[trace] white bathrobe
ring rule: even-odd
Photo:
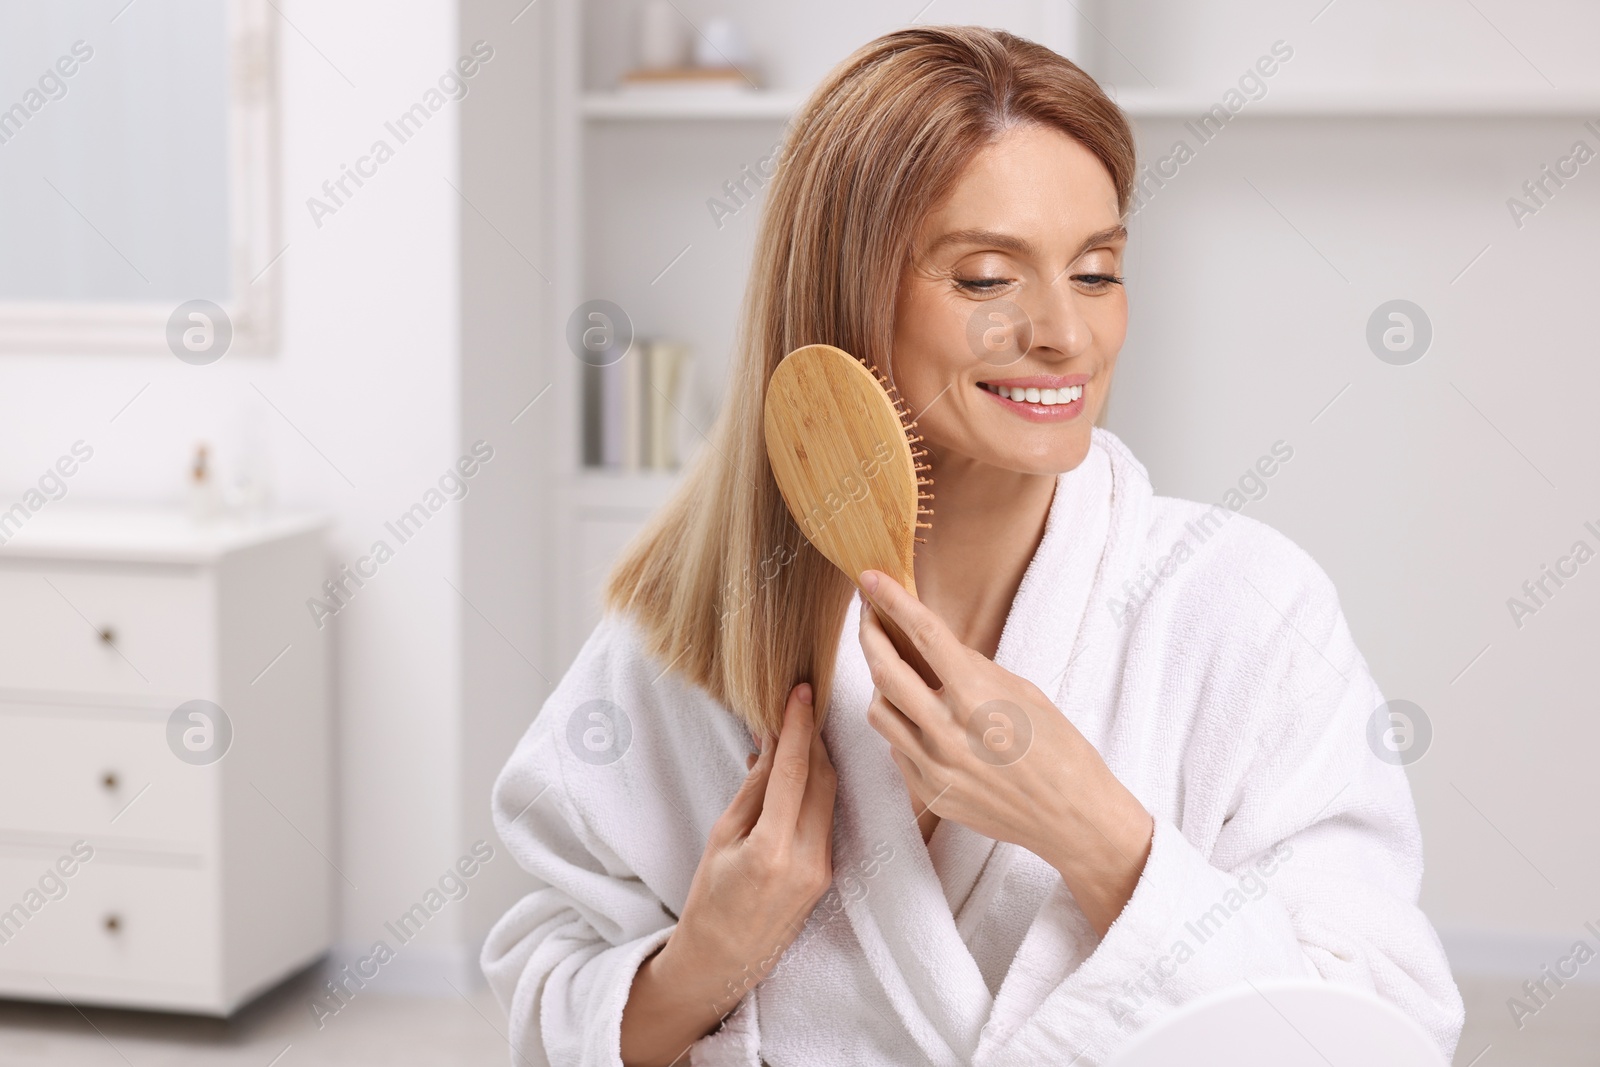
[[[1267,525],[1225,509],[1154,495],[1145,469],[1114,434],[1097,427],[1085,462],[1059,477],[1042,540],[1016,594],[994,659],[1048,694],[1154,817],[1152,850],[1130,900],[1102,940],[1056,871],[1031,853],[944,820],[925,847],[900,773],[865,715],[873,690],[857,636],[858,598],[842,629],[826,744],[838,771],[833,885],[769,979],[753,988],[719,1030],[694,1044],[686,1063],[768,1066],[1099,1064],[1139,1029],[1180,1003],[1251,977],[1314,976],[1373,989],[1415,1019],[1451,1058],[1464,1012],[1437,935],[1417,906],[1423,851],[1405,771],[1377,757],[1368,742],[1369,719],[1385,700],[1353,642],[1330,579],[1304,551]],[[751,736],[727,710],[644,654],[633,623],[611,616],[599,624],[511,757],[493,793],[496,827],[528,877],[529,893],[494,926],[481,964],[508,1014],[518,1063],[619,1067],[620,1019],[637,967],[671,935],[711,827],[745,778]],[[612,703],[615,725],[593,718],[594,699]]]

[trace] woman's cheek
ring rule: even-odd
[[[915,392],[908,398],[914,412],[923,410],[973,366],[975,359],[966,347],[964,334],[941,332],[929,337],[914,358],[917,364],[912,384]],[[900,387],[905,392],[906,387],[903,383]]]
[[[1125,291],[1119,290],[1103,301],[1103,306],[1097,309],[1099,313],[1091,321],[1096,346],[1109,364],[1120,350],[1125,340],[1128,322],[1128,305]]]

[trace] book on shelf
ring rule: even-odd
[[[628,471],[677,469],[680,462],[678,446],[681,398],[690,352],[684,343],[664,338],[636,338],[629,352],[611,365],[585,367],[583,457],[586,466]]]

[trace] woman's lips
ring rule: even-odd
[[[1088,376],[1080,375],[1069,378],[1042,376],[1034,378],[975,383],[984,393],[1017,416],[1036,422],[1053,422],[1070,421],[1080,415],[1083,409],[1084,383]],[[1011,398],[1018,391],[1023,391],[1024,399],[1018,400]],[[1072,397],[1068,402],[1061,402],[1062,393]],[[1000,389],[1011,395],[1001,395]],[[1056,403],[1046,403],[1054,397]],[[1031,402],[1027,397],[1038,397]]]

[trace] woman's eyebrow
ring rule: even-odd
[[[982,245],[1012,252],[1027,257],[1038,257],[1038,250],[1031,242],[1017,235],[992,230],[968,228],[947,232],[933,241],[927,250],[929,255],[947,245],[956,244]],[[1126,227],[1120,223],[1088,235],[1070,258],[1075,259],[1086,251],[1099,245],[1125,239],[1128,235]]]
[[[1119,224],[1096,232],[1086,237],[1072,258],[1075,259],[1087,251],[1097,246],[1123,240],[1129,236],[1125,225]]]
[[[947,232],[932,242],[928,249],[930,254],[949,244],[966,244],[983,245],[1017,253],[1024,256],[1035,256],[1037,251],[1034,245],[1022,237],[997,231],[970,228]]]

